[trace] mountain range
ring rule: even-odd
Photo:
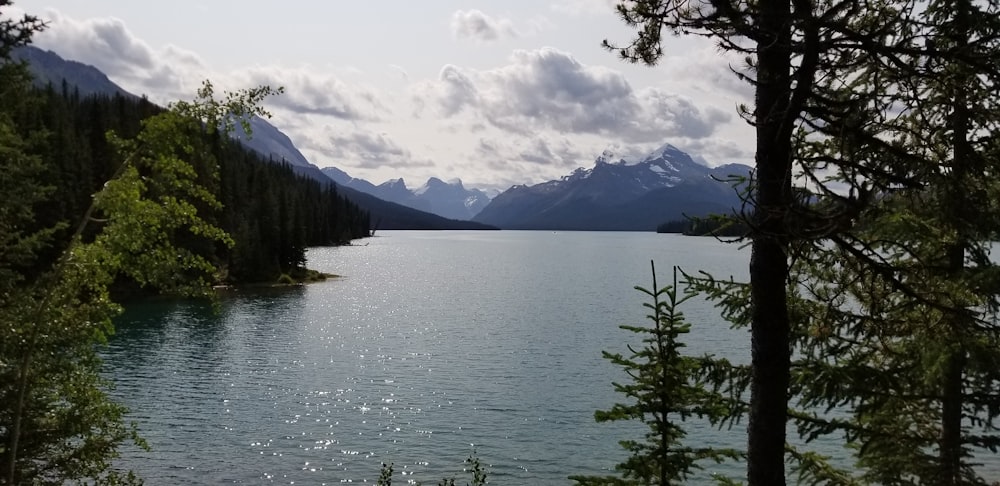
[[[713,168],[695,162],[690,155],[667,143],[641,159],[627,159],[607,150],[597,158],[592,169],[581,168],[560,179],[530,186],[522,185],[514,186],[497,196],[473,220],[506,229],[607,230],[653,231],[659,223],[691,217],[731,213],[742,204],[729,180],[733,176],[747,176],[751,170],[749,166],[734,164]]]
[[[37,84],[41,86],[51,85],[56,89],[76,90],[81,96],[98,94],[109,95],[135,96],[120,87],[95,67],[74,61],[65,60],[56,53],[31,46],[17,48],[13,53],[13,58],[27,62]],[[486,224],[449,218],[379,198],[350,187],[338,186],[340,193],[369,213],[376,229],[496,229]],[[298,174],[326,183],[335,183],[317,167],[308,161],[287,136],[264,119],[254,118],[250,120],[251,136],[248,136],[238,125],[234,135],[244,145],[276,163],[287,163]]]
[[[688,154],[667,143],[643,158],[625,158],[607,150],[598,156],[592,169],[580,168],[560,179],[533,185],[516,185],[491,199],[484,191],[464,187],[461,180],[445,181],[433,177],[416,189],[410,189],[402,179],[394,179],[378,185],[353,177],[336,167],[318,168],[303,155],[286,135],[265,120],[254,117],[251,121],[252,138],[238,128],[234,136],[243,144],[277,163],[288,163],[297,174],[327,183],[335,183],[342,194],[367,211],[377,229],[485,229],[489,228],[547,230],[614,230],[653,231],[659,224],[688,217],[731,212],[742,204],[728,180],[732,176],[747,176],[752,168],[737,164],[711,168],[697,162]],[[39,84],[78,90],[81,95],[100,94],[132,96],[93,66],[63,59],[54,52],[28,46],[15,51],[15,57],[27,61]]]
[[[341,186],[358,190],[387,201],[393,202],[453,219],[470,220],[489,204],[490,198],[486,193],[478,189],[465,188],[461,180],[457,179],[447,182],[435,177],[429,178],[425,184],[415,189],[409,189],[402,178],[390,180],[378,185],[362,179],[352,177],[345,172],[335,167],[322,168],[323,173]]]

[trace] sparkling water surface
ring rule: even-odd
[[[158,301],[132,305],[117,322],[118,332],[105,352],[107,373],[153,451],[127,449],[119,465],[137,470],[149,484],[306,484],[375,483],[382,462],[395,464],[394,484],[433,483],[454,475],[464,485],[463,462],[473,451],[488,468],[491,485],[569,485],[568,474],[605,474],[626,456],[617,441],[642,436],[641,424],[595,424],[592,413],[621,400],[610,383],[627,379],[620,370],[601,358],[601,350],[619,351],[638,338],[617,325],[644,323],[643,297],[633,286],[651,287],[649,261],[655,260],[660,286],[670,282],[672,266],[709,271],[718,277],[746,279],[749,252],[710,238],[619,232],[382,232],[348,247],[311,249],[308,254],[309,267],[343,277],[301,287],[233,291],[223,297],[218,310],[205,303]],[[689,344],[692,353],[711,352],[741,363],[748,359],[748,332],[731,330],[708,303],[690,300],[682,309],[695,326]],[[688,433],[702,443],[742,447],[746,437],[740,428],[722,432],[691,424]],[[739,467],[713,466],[707,470],[741,475]]]

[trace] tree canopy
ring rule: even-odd
[[[626,60],[654,64],[663,56],[666,33],[704,36],[747,60],[733,74],[755,87],[755,101],[740,111],[757,128],[756,168],[748,183],[743,211],[732,217],[746,225],[752,250],[750,283],[718,281],[708,277],[690,278],[690,284],[718,303],[728,321],[751,329],[751,363],[749,380],[747,478],[750,485],[785,484],[787,461],[803,482],[823,484],[981,484],[970,455],[974,447],[996,450],[993,422],[998,408],[995,371],[997,270],[988,255],[996,230],[997,103],[1000,98],[1000,23],[996,4],[958,0],[924,2],[839,0],[826,2],[766,0],[760,2],[640,0],[618,5],[620,17],[637,31],[635,39],[623,46],[604,43]],[[804,442],[839,433],[858,460],[861,476],[831,467],[822,457],[792,445],[786,434],[790,424]],[[734,369],[730,382],[742,383],[742,371]]]
[[[112,296],[137,290],[192,296],[208,295],[211,285],[221,282],[273,281],[283,274],[304,271],[306,246],[338,244],[369,234],[368,214],[338,195],[335,187],[296,176],[288,165],[264,160],[228,137],[228,130],[248,116],[264,116],[260,100],[281,90],[262,87],[217,96],[208,82],[194,100],[160,108],[143,99],[118,95],[81,98],[72,86],[34,88],[25,65],[10,61],[11,48],[25,44],[44,24],[31,17],[10,20],[0,8],[0,189],[4,194],[0,206],[0,484],[120,484],[140,481],[129,472],[113,468],[119,446],[128,441],[143,445],[134,428],[125,422],[125,409],[106,395],[111,384],[101,377],[97,348],[112,332],[111,318],[120,311]]]

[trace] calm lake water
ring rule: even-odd
[[[655,260],[660,286],[669,282],[672,265],[706,270],[719,277],[747,278],[748,252],[712,239],[648,233],[528,232],[383,232],[352,247],[312,249],[308,254],[309,267],[344,277],[303,287],[235,292],[224,297],[216,313],[207,304],[156,301],[132,306],[117,322],[118,332],[105,352],[107,373],[118,386],[114,394],[128,406],[153,452],[128,449],[121,465],[137,470],[151,484],[323,484],[376,482],[381,462],[395,463],[396,484],[422,482],[427,485],[457,474],[473,449],[489,470],[491,484],[526,485],[570,484],[568,474],[604,474],[625,457],[618,440],[639,437],[645,428],[620,423],[595,424],[592,413],[619,400],[610,382],[625,379],[621,371],[601,358],[601,350],[617,351],[638,340],[618,324],[644,324],[643,297],[632,286],[651,286],[649,262]],[[710,352],[744,363],[748,358],[748,332],[730,330],[711,306],[693,300],[683,310],[695,327],[690,346],[693,353]],[[689,432],[705,444],[743,445],[744,431],[719,432],[692,426]]]

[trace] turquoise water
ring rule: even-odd
[[[645,429],[625,424],[595,424],[592,413],[619,400],[610,382],[625,379],[619,370],[601,358],[601,350],[617,351],[636,339],[617,325],[643,323],[643,298],[633,285],[650,286],[649,260],[655,260],[661,285],[668,282],[672,265],[708,270],[717,276],[745,278],[748,252],[712,239],[648,233],[524,232],[385,232],[351,247],[313,249],[308,253],[309,267],[344,276],[335,280],[293,288],[233,292],[225,296],[217,313],[203,303],[157,302],[133,306],[118,323],[118,332],[106,353],[108,373],[154,451],[127,450],[121,465],[136,469],[151,484],[324,484],[375,482],[381,462],[394,463],[397,484],[432,483],[459,473],[472,450],[489,466],[491,484],[535,485],[568,484],[568,474],[604,474],[625,457],[616,441],[639,436]],[[748,359],[747,332],[730,330],[709,305],[693,301],[683,309],[696,328],[690,343],[692,353],[712,352],[741,363]],[[704,444],[743,445],[743,431],[721,432],[692,425],[688,432]],[[739,467],[716,470],[739,475]]]

